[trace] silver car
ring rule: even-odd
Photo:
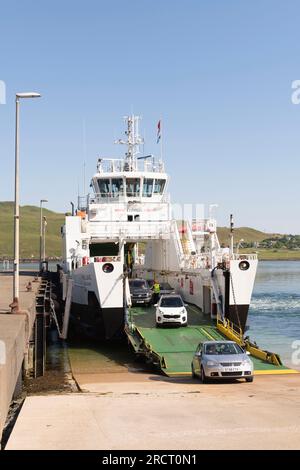
[[[191,365],[193,377],[200,377],[202,382],[205,383],[209,378],[214,379],[244,378],[248,382],[253,382],[253,364],[247,353],[236,343],[232,341],[206,341],[199,344],[193,358],[193,360]]]

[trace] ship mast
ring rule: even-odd
[[[127,140],[118,139],[115,143],[127,145],[127,151],[125,155],[125,164],[124,169],[127,171],[136,171],[137,167],[137,157],[140,153],[139,149],[139,145],[143,144],[144,142],[143,138],[140,137],[139,132],[139,124],[140,116],[130,115],[132,116],[125,116],[124,119],[127,124],[127,129],[124,134],[127,136]]]

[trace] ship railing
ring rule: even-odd
[[[257,260],[258,258],[256,253],[247,254],[233,253],[230,257],[230,259],[235,260]]]
[[[192,270],[197,269],[209,269],[211,266],[211,258],[210,254],[198,254],[194,255],[182,255],[181,258],[181,267],[184,269],[188,269]]]
[[[78,210],[82,211],[86,211],[87,210],[88,204],[89,196],[78,196]]]
[[[243,332],[240,326],[237,325],[232,322],[228,319],[226,318],[222,318],[218,313],[217,318],[217,328],[227,337],[231,340],[232,340],[236,341],[239,345],[243,347],[245,346],[243,336]]]
[[[110,222],[94,221],[89,223],[89,233],[91,237],[103,239],[123,239],[136,239],[134,238],[143,239],[166,239],[170,238],[170,225],[169,221],[163,222],[154,221],[154,222],[133,221],[127,222]]]
[[[163,161],[159,160],[153,156],[150,156],[146,158],[137,159],[130,164],[129,162],[123,159],[107,158],[99,158],[97,168],[99,173],[115,173],[137,171],[141,171],[162,173],[165,171]]]
[[[211,253],[203,253],[199,254],[199,253],[193,255],[191,254],[181,254],[180,259],[181,267],[185,269],[210,269],[215,266],[212,266],[212,258]],[[236,260],[240,261],[245,260],[257,260],[257,254],[234,254],[227,258],[225,254],[217,253],[214,258],[214,264],[216,265],[231,260]]]
[[[119,256],[90,256],[89,258],[89,262],[91,263],[95,263],[102,262],[102,263],[107,262],[119,262],[121,261],[121,257]]]
[[[88,196],[85,203],[87,205],[92,204],[131,203],[151,204],[166,203],[170,203],[170,194],[159,195],[161,194],[155,194],[148,198],[147,195],[139,192],[133,192],[129,193],[123,190],[117,192],[99,193],[93,194]],[[134,201],[132,200],[134,197]]]
[[[205,234],[212,233],[216,232],[216,220],[211,218],[204,218],[202,219],[193,219],[191,225],[191,230],[194,237],[201,236]]]
[[[105,262],[120,262],[121,260],[121,256],[77,256],[69,258],[69,263],[72,270],[92,263]]]

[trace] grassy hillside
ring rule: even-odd
[[[40,211],[39,207],[31,206],[24,206],[20,208],[20,258],[39,258],[39,245],[40,223]],[[0,202],[0,209],[1,213],[0,224],[0,257],[13,257],[13,220],[14,206],[13,202]],[[43,209],[43,215],[47,216],[46,239],[46,255],[52,257],[61,255],[61,247],[60,228],[63,223],[64,215]]]
[[[277,236],[277,234],[271,234],[256,230],[252,228],[246,227],[234,228],[234,239],[237,243],[241,238],[247,243],[256,242],[260,242],[264,239]],[[218,227],[217,232],[219,239],[220,243],[227,245],[229,244],[229,236],[230,232],[229,228],[225,227]]]

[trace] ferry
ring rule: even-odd
[[[126,123],[125,138],[115,142],[127,146],[124,159],[98,157],[97,170],[91,180],[92,192],[83,198],[79,198],[77,212],[66,216],[62,229],[63,251],[62,273],[65,299],[68,282],[73,283],[70,295],[71,319],[81,324],[88,333],[100,338],[111,339],[123,333],[126,328],[131,305],[129,278],[134,277],[160,282],[167,282],[185,301],[199,309],[205,316],[213,321],[218,318],[223,321],[227,320],[242,333],[246,331],[248,311],[257,268],[257,255],[234,253],[233,230],[227,248],[222,248],[218,240],[216,220],[210,216],[204,219],[196,218],[177,220],[173,210],[170,195],[168,191],[169,177],[161,157],[141,154],[140,147],[144,142],[139,133],[140,116],[131,115],[124,118]]]

